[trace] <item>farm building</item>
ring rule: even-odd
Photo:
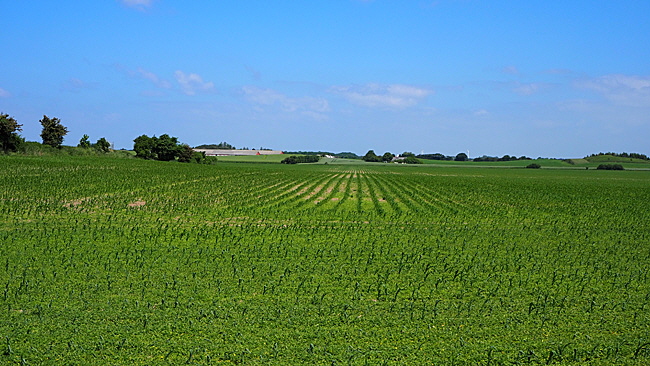
[[[283,151],[273,150],[237,150],[215,149],[194,149],[195,151],[200,152],[204,152],[206,156],[240,156],[263,155],[274,155],[283,154]]]

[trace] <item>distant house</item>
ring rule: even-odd
[[[194,149],[194,151],[200,152],[204,152],[206,156],[242,156],[265,155],[276,155],[283,154],[283,151],[273,150],[237,150],[215,149]]]

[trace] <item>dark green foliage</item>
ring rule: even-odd
[[[67,128],[61,124],[61,120],[55,117],[51,118],[44,115],[40,122],[42,126],[41,139],[42,137],[43,144],[51,146],[57,148],[61,148],[65,136],[68,132]]]
[[[153,159],[163,161],[168,161],[175,160],[178,156],[182,148],[176,137],[172,137],[166,134],[164,134],[159,137],[149,137],[146,135],[141,135],[134,140],[134,151],[136,152],[136,156],[145,159]]]
[[[99,139],[98,139],[96,143],[93,145],[96,150],[103,153],[108,153],[110,150],[110,143],[103,137]]]
[[[20,146],[24,141],[18,134],[17,132],[22,131],[22,125],[18,124],[16,120],[8,115],[9,114],[0,113],[0,148],[4,153],[13,152],[17,151]]]
[[[433,154],[421,154],[417,155],[417,158],[431,160],[452,160],[455,158],[451,156],[446,156],[443,154],[439,153],[435,153]]]
[[[196,153],[190,146],[186,144],[182,144],[179,149],[178,154],[178,161],[181,162],[187,162],[185,163],[191,162],[194,158],[194,154]],[[204,158],[205,154],[202,152],[198,152],[198,154],[201,154]]]
[[[303,155],[301,156],[290,156],[286,158],[281,161],[282,164],[289,164],[308,163],[314,163],[319,161],[320,157],[316,155]]]
[[[401,162],[408,164],[422,164],[422,162],[420,160],[413,156],[408,156]]]
[[[166,134],[164,134],[159,137],[153,137],[154,143],[152,148],[152,152],[156,155],[156,159],[162,161],[168,161],[175,160],[179,153],[180,147],[178,143],[178,139],[176,137],[172,137]]]
[[[608,155],[610,156],[626,158],[631,158],[645,160],[650,160],[650,157],[644,154],[636,153],[625,153],[627,152],[619,153],[615,153],[611,152],[603,153],[601,152],[597,154],[592,154],[589,156],[585,157],[585,159],[592,157]]]
[[[360,159],[360,158],[357,154],[350,152],[343,152],[333,155],[338,158],[347,159]]]
[[[414,153],[410,152],[404,152],[399,156],[406,157],[416,157]]]
[[[536,163],[532,163],[528,165],[527,164],[526,168],[531,169],[540,169],[541,167],[542,166]]]
[[[392,161],[392,160],[395,156],[395,155],[389,152],[387,152],[382,155],[381,160],[384,162],[388,162]]]
[[[522,156],[518,158],[516,156],[504,155],[502,158],[483,155],[484,156],[478,157],[473,159],[474,162],[496,162],[507,161],[528,160],[532,160],[526,156]]]
[[[91,144],[89,140],[89,136],[86,134],[84,134],[79,143],[77,146],[77,147],[84,148],[90,148],[91,146]]]
[[[468,159],[468,157],[466,153],[461,153],[457,154],[454,160],[457,161],[467,161]]]
[[[620,164],[601,164],[596,168],[599,170],[624,170],[624,167]]]
[[[156,142],[151,138],[144,134],[134,139],[134,147],[133,149],[136,153],[136,157],[147,159],[155,159],[156,157],[153,151],[153,147]]]
[[[226,142],[221,142],[218,144],[207,144],[196,146],[195,149],[217,149],[232,150],[237,149],[232,145]]]
[[[382,161],[381,157],[380,157],[375,154],[374,150],[370,150],[364,155],[365,156],[361,159],[367,162],[380,162]]]

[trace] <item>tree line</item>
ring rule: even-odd
[[[0,147],[4,153],[17,152],[26,141],[20,134],[23,125],[18,123],[15,118],[4,113],[0,113]],[[55,117],[51,118],[46,115],[39,121],[42,127],[40,136],[42,140],[42,144],[60,149],[61,148],[65,137],[69,132],[67,128],[62,124],[60,119]],[[88,135],[84,134],[77,147],[90,149],[93,148],[100,152],[110,152],[110,143],[103,137],[99,139],[94,143],[90,143]]]
[[[619,153],[608,152],[606,153],[601,152],[597,154],[592,154],[589,156],[585,157],[585,159],[591,157],[601,156],[605,155],[609,155],[617,157],[628,158],[632,158],[644,160],[650,160],[650,159],[647,155],[638,153],[625,153],[627,152]]]

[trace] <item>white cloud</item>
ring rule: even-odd
[[[513,89],[517,94],[524,95],[531,95],[536,93],[539,91],[548,87],[549,86],[543,83],[516,83]]]
[[[490,114],[487,110],[483,109],[478,110],[474,111],[473,115],[478,117],[482,116],[486,116]]]
[[[180,84],[182,92],[187,95],[195,95],[197,91],[199,92],[203,91],[204,92],[210,91],[214,89],[214,85],[213,82],[204,82],[201,76],[197,74],[193,73],[186,74],[183,71],[177,70],[174,75],[178,83]]]
[[[121,2],[125,5],[129,7],[138,9],[139,10],[143,10],[151,6],[153,2],[153,0],[121,0]]]
[[[577,86],[581,88],[595,91],[602,95],[607,99],[616,104],[627,106],[640,107],[650,107],[650,77],[636,76],[631,76],[619,74],[612,74],[603,76],[599,78],[578,82]]]
[[[171,83],[167,80],[161,78],[156,74],[150,71],[144,69],[140,67],[135,70],[131,70],[123,65],[119,64],[115,64],[114,67],[119,72],[124,74],[130,78],[137,79],[142,79],[150,81],[155,86],[160,89],[169,89],[172,87]],[[159,92],[150,92],[150,91],[146,94],[152,94],[159,95]]]
[[[11,93],[10,93],[6,90],[2,88],[0,88],[0,98],[6,98],[11,96]]]
[[[80,79],[76,78],[73,77],[63,84],[62,89],[66,91],[77,92],[78,92],[84,89],[89,89],[93,87],[92,85]]]
[[[137,68],[137,72],[139,76],[152,82],[156,87],[164,89],[168,89],[171,88],[171,84],[168,80],[160,79],[157,75],[152,72],[145,70],[141,68]]]
[[[253,103],[261,105],[271,106],[278,105],[283,112],[300,112],[315,118],[321,118],[323,113],[330,111],[329,102],[323,98],[306,97],[296,98],[292,98],[274,90],[270,89],[263,89],[252,86],[243,86],[242,91],[247,100]]]
[[[355,104],[367,107],[379,107],[396,108],[400,109],[410,107],[415,105],[432,93],[432,91],[427,89],[401,84],[382,85],[373,83],[360,86],[335,86],[330,88],[330,92],[344,96],[346,99]]]
[[[518,75],[519,73],[519,71],[517,67],[513,66],[507,66],[502,69],[502,71],[503,73],[513,75]]]

